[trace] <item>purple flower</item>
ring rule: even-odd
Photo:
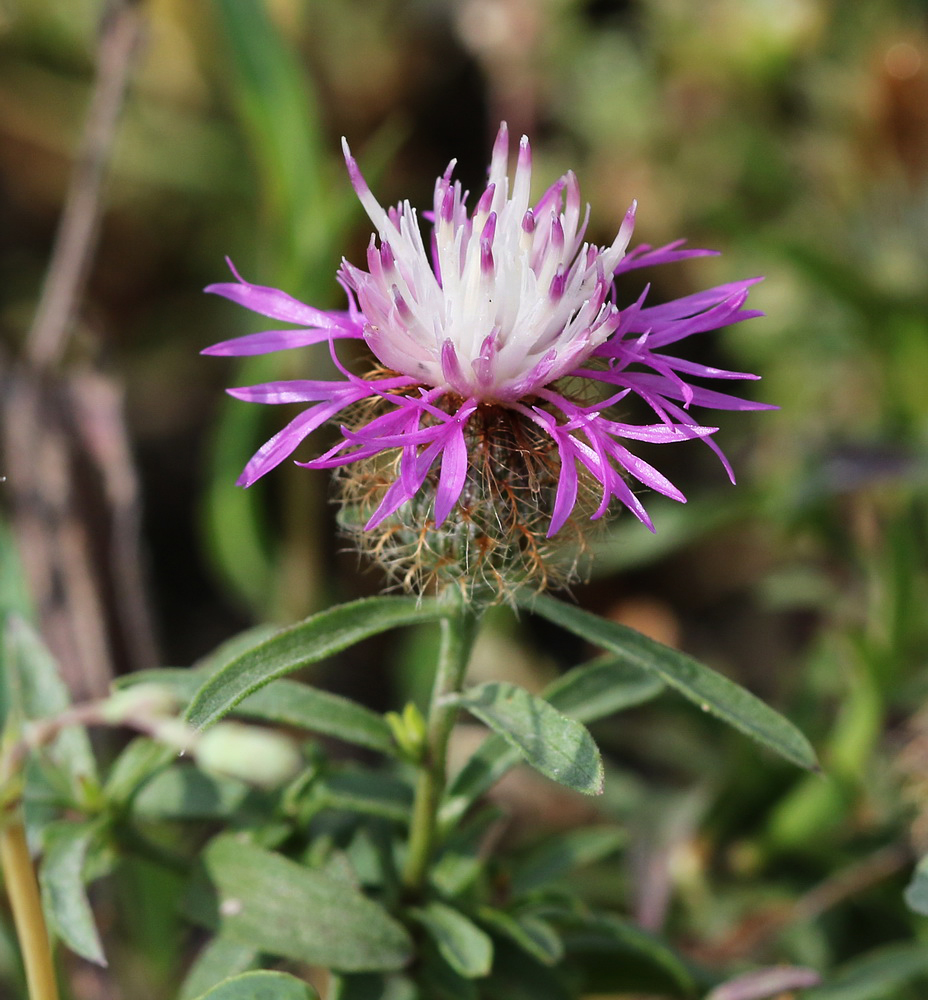
[[[602,248],[583,242],[589,211],[582,212],[577,178],[569,171],[530,205],[531,156],[528,138],[522,137],[513,179],[508,176],[508,131],[503,123],[494,145],[487,186],[470,213],[452,164],[436,182],[429,245],[424,241],[415,209],[407,202],[385,211],[372,194],[346,144],[343,148],[352,184],[376,230],[367,249],[367,271],[344,260],[338,276],[349,297],[346,311],[320,311],[277,290],[243,281],[211,285],[207,289],[272,319],[297,325],[295,329],[265,331],[217,344],[203,353],[219,355],[254,355],[327,341],[342,377],[334,381],[294,380],[228,390],[238,399],[267,403],[308,403],[308,407],[256,452],[238,482],[247,487],[288,457],[312,431],[348,411],[338,442],[321,457],[299,464],[318,469],[393,458],[389,481],[384,483],[364,528],[373,529],[410,502],[428,496],[433,529],[473,501],[475,470],[474,441],[503,413],[508,426],[524,427],[535,450],[543,440],[555,475],[543,502],[547,538],[558,532],[571,515],[583,483],[595,485],[599,501],[591,518],[601,518],[615,498],[654,530],[633,486],[635,481],[683,503],[685,496],[659,472],[629,449],[630,442],[662,444],[699,438],[718,454],[733,481],[732,470],[711,436],[717,429],[697,422],[693,409],[752,410],[769,407],[693,383],[693,379],[754,379],[755,375],[718,369],[673,356],[673,345],[687,337],[759,315],[743,306],[755,278],[722,285],[660,305],[646,305],[647,292],[621,309],[616,301],[615,277],[633,269],[707,255],[711,251],[682,249],[682,240],[657,249],[642,245],[626,253],[634,225],[635,205],[630,208],[612,245]],[[364,340],[378,365],[364,378],[350,371],[336,357],[338,339]],[[655,415],[652,423],[637,424],[618,421],[616,404],[630,395],[640,398]],[[506,461],[495,456],[493,470],[506,469]]]

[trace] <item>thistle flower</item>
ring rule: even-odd
[[[633,269],[707,255],[711,251],[684,249],[682,240],[654,250],[645,244],[627,252],[637,205],[631,205],[612,245],[602,248],[583,241],[590,210],[581,213],[580,185],[570,171],[530,204],[531,154],[528,139],[523,136],[510,184],[508,128],[502,123],[494,145],[487,186],[469,213],[466,194],[453,176],[454,160],[436,183],[428,248],[410,202],[385,210],[374,197],[347,146],[343,149],[351,182],[375,229],[367,249],[367,271],[344,260],[337,278],[349,296],[345,311],[320,311],[275,289],[248,283],[233,270],[238,281],[211,285],[207,290],[295,328],[260,332],[220,343],[203,352],[215,355],[256,355],[326,341],[341,377],[331,381],[293,380],[227,390],[238,399],[266,403],[311,404],[256,452],[238,482],[248,487],[291,455],[309,433],[339,417],[339,440],[321,456],[299,464],[309,468],[340,468],[344,522],[352,533],[409,587],[436,578],[503,594],[528,579],[543,587],[551,570],[555,536],[579,536],[581,521],[600,519],[616,500],[653,531],[650,518],[636,492],[636,482],[678,501],[686,498],[668,479],[629,448],[629,443],[665,444],[700,438],[717,453],[733,482],[731,467],[711,436],[718,428],[699,424],[691,409],[754,410],[768,407],[690,382],[695,379],[754,379],[754,375],[717,369],[666,353],[683,338],[759,315],[743,306],[754,279],[725,284],[660,305],[646,305],[648,290],[621,309],[616,300],[615,277]],[[359,376],[338,359],[336,341],[361,340],[372,356],[368,372]],[[623,423],[620,402],[635,396],[655,415],[651,423]]]

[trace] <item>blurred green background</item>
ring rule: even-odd
[[[235,364],[197,356],[210,343],[261,328],[259,319],[200,290],[227,277],[227,253],[248,279],[330,308],[344,301],[333,276],[342,255],[359,262],[370,232],[343,173],[338,138],[347,136],[381,201],[428,205],[434,178],[454,155],[466,187],[479,187],[499,120],[532,138],[539,187],[572,167],[592,208],[591,239],[608,244],[632,198],[640,202],[635,242],[658,244],[682,237],[723,253],[653,274],[655,300],[757,273],[767,276],[750,297],[768,315],[687,347],[703,358],[763,374],[758,396],[782,407],[776,413],[724,415],[719,436],[740,477],[733,489],[706,448],[667,449],[657,463],[691,498],[687,507],[653,501],[656,535],[621,517],[602,544],[592,581],[575,592],[583,604],[680,646],[738,678],[801,725],[821,752],[826,776],[799,777],[669,698],[596,732],[614,757],[616,777],[605,806],[629,821],[640,845],[627,871],[597,888],[710,963],[789,960],[830,967],[884,942],[925,942],[927,928],[900,901],[913,858],[928,847],[928,726],[917,714],[928,693],[928,455],[928,4],[921,0],[277,0],[154,0],[139,4],[141,35],[113,153],[100,240],[61,371],[98,370],[124,391],[126,427],[139,485],[143,558],[161,662],[186,664],[228,634],[258,620],[288,620],[379,587],[378,574],[339,549],[325,476],[283,467],[246,494],[231,485],[253,449],[285,421],[282,411],[223,400],[224,386],[328,371],[326,349]],[[7,388],[35,309],[93,83],[104,5],[96,0],[4,0],[0,5],[0,363]],[[475,668],[497,671],[516,645],[535,680],[577,656],[503,615]],[[384,708],[418,687],[421,649],[395,649],[393,675],[353,662],[340,685]],[[115,670],[148,664],[116,651]],[[916,998],[919,988],[902,986],[879,995]]]

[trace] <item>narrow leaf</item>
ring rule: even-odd
[[[517,749],[526,761],[544,775],[568,787],[586,794],[600,794],[603,789],[603,767],[599,752],[587,729],[580,723],[565,716],[546,701],[513,684],[492,682],[477,686],[448,700],[465,708]]]
[[[583,723],[594,721],[656,697],[665,687],[660,679],[640,669],[623,664],[619,658],[606,656],[574,668],[546,688],[542,693],[542,698],[566,715]],[[500,736],[493,736],[485,741],[453,780],[441,812],[442,824],[453,825],[479,796],[485,793],[509,770],[522,759],[520,753]]]
[[[220,819],[229,817],[240,807],[250,790],[245,783],[235,779],[214,777],[190,765],[185,765],[162,770],[143,786],[133,801],[133,812],[136,816],[147,819],[171,819],[175,820]]]
[[[928,951],[923,942],[908,942],[904,944],[882,947],[852,960],[831,973],[826,984],[812,989],[803,996],[803,1000],[883,1000],[887,997],[894,996],[900,987],[919,978],[928,977]]]
[[[619,990],[664,994],[669,988],[690,997],[695,991],[694,977],[687,965],[669,946],[653,935],[631,923],[608,914],[593,913],[578,917],[566,917],[562,936],[567,954],[575,959],[596,984],[589,992],[611,993]]]
[[[508,913],[485,905],[478,910],[479,919],[492,930],[506,937],[527,953],[547,965],[554,965],[563,957],[564,951],[559,934],[548,922],[536,916],[529,914],[514,916]]]
[[[488,975],[492,964],[493,946],[490,937],[460,911],[439,902],[432,902],[425,908],[412,911],[413,915],[423,926],[436,945],[439,952],[455,972],[468,979],[480,978]]]
[[[444,613],[436,603],[401,597],[381,597],[361,600],[324,611],[280,632],[242,653],[210,677],[195,695],[187,711],[187,720],[201,728],[211,725],[227,714],[245,698],[277,678],[334,654],[368,637],[395,627],[439,619]]]
[[[202,855],[204,883],[192,886],[185,903],[192,919],[216,930],[225,937],[245,943],[262,952],[345,971],[374,971],[399,969],[409,959],[412,945],[407,933],[381,906],[351,888],[345,881],[302,866],[279,855],[260,848],[238,836],[226,835],[215,838]]]
[[[259,953],[250,945],[218,935],[207,942],[198,955],[186,975],[176,1000],[194,1000],[231,975],[237,975],[251,970],[259,964]]]
[[[652,672],[704,710],[710,712],[797,765],[810,769],[818,768],[815,753],[806,738],[793,724],[745,689],[690,657],[647,637],[628,627],[607,621],[595,615],[542,594],[527,603],[526,607],[579,636],[616,654],[632,665]]]
[[[17,614],[12,613],[0,623],[2,671],[5,687],[2,697],[7,709],[23,720],[35,720],[60,713],[70,705],[70,694],[59,673],[57,662],[33,627]],[[96,764],[86,731],[83,727],[73,726],[61,731],[47,752],[53,762],[67,774],[76,788],[89,781],[95,784],[97,780]]]
[[[904,893],[904,899],[909,908],[922,915],[928,915],[928,856],[922,858],[916,868],[912,878]]]
[[[388,725],[382,716],[349,699],[303,683],[283,679],[274,681],[244,698],[233,710],[234,715],[270,722],[274,722],[325,735],[394,756],[397,750]],[[189,702],[207,679],[201,669],[169,668],[137,672],[120,679],[120,688],[139,684],[154,683],[170,688],[182,702]]]
[[[288,974],[274,971],[252,971],[227,979],[200,996],[198,1000],[318,1000],[318,993],[307,983]]]
[[[627,837],[621,829],[603,826],[576,830],[546,839],[543,843],[526,853],[513,867],[511,875],[511,890],[514,896],[522,895],[547,884],[569,873],[577,867],[594,863],[616,852],[625,844]]]
[[[83,877],[83,869],[88,850],[96,834],[96,828],[90,824],[60,821],[51,824],[43,831],[45,852],[39,875],[43,907],[55,931],[67,947],[89,961],[105,967],[107,963],[86,892]]]

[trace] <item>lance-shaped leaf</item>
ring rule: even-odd
[[[492,682],[479,685],[463,693],[449,697],[448,701],[465,708],[513,746],[531,766],[547,777],[574,790],[589,794],[600,794],[603,789],[604,772],[600,754],[588,730],[580,723],[564,715],[543,699],[514,684]]]
[[[564,714],[583,723],[592,722],[656,697],[664,688],[663,682],[652,674],[623,664],[619,658],[606,656],[574,668],[548,686],[542,693],[543,698]],[[453,780],[441,812],[441,822],[448,827],[453,826],[474,801],[488,790],[510,769],[522,759],[520,753],[501,737],[493,736],[485,741]]]
[[[384,753],[396,754],[397,750],[389,726],[382,716],[349,699],[310,685],[281,678],[247,696],[233,709],[234,715],[282,724],[329,736]],[[123,688],[149,683],[169,688],[183,702],[189,702],[211,674],[201,669],[164,668],[137,672],[119,679],[116,686]]]
[[[421,923],[437,947],[439,952],[455,972],[467,979],[483,977],[489,974],[493,956],[493,945],[489,936],[458,910],[438,902],[433,902],[424,908],[411,911],[412,915]]]
[[[274,971],[253,971],[232,977],[219,984],[200,996],[197,1000],[318,1000],[318,993],[307,983],[288,974]]]
[[[343,880],[303,866],[234,835],[225,835],[215,838],[202,854],[203,876],[188,892],[185,906],[191,918],[215,930],[228,939],[247,943],[257,951],[344,971],[376,971],[400,969],[411,956],[412,944],[404,928],[373,900],[366,898]]]
[[[67,947],[89,961],[102,966],[107,965],[86,892],[83,876],[83,869],[87,854],[97,834],[96,828],[90,824],[61,821],[49,825],[44,832],[45,852],[39,875],[43,907],[55,931]]]
[[[605,620],[593,614],[544,595],[526,601],[526,607],[588,641],[622,657],[632,665],[654,673],[702,709],[715,715],[793,763],[809,769],[817,768],[815,753],[806,738],[794,725],[747,690],[690,657],[647,637],[628,627]]]
[[[242,652],[210,677],[197,692],[187,710],[187,720],[201,728],[211,725],[227,714],[246,697],[279,677],[332,655],[366,638],[395,627],[440,619],[445,612],[434,602],[420,601],[414,598],[379,597],[361,600],[327,610],[286,629]]]

